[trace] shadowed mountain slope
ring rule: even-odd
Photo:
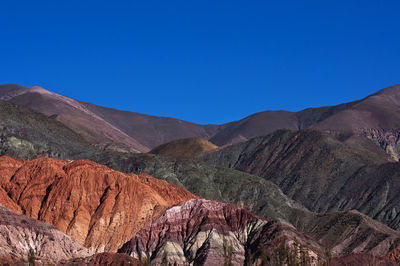
[[[379,146],[373,145],[358,145],[366,139],[350,135],[344,138],[311,130],[305,130],[300,132],[280,131],[264,137],[260,137],[219,150],[206,155],[204,159],[208,162],[250,173],[264,178],[273,182],[279,186],[286,195],[303,204],[310,210],[323,213],[327,212],[356,209],[396,229],[400,228],[400,219],[398,212],[400,184],[397,182],[400,171],[398,163],[390,163],[391,158],[381,150],[374,150]]]
[[[198,138],[191,138],[189,139],[183,139],[175,140],[171,142],[161,145],[150,151],[149,153],[175,157],[182,158],[191,158],[199,156],[205,153],[209,152],[218,148],[217,146],[206,140]]]
[[[138,176],[133,174],[124,174],[86,160],[68,161],[62,161],[46,158],[41,158],[30,161],[15,160],[9,157],[0,157],[0,182],[1,188],[4,192],[0,198],[6,206],[13,202],[9,207],[33,218],[52,224],[70,236],[76,241],[97,252],[108,251],[115,251],[128,240],[143,226],[149,224],[160,215],[169,207],[195,197],[194,195],[182,188],[154,178],[144,174]]]

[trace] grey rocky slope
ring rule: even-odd
[[[24,107],[0,100],[0,155],[5,155],[27,159],[31,159],[40,156],[47,156],[57,158],[67,158],[77,156],[83,152],[88,152],[95,149],[79,135],[61,123],[40,113]]]
[[[377,146],[367,142],[363,145],[359,145],[366,140],[353,134],[348,136],[327,134],[312,130],[306,130],[295,132],[282,130],[267,136],[257,138],[212,152],[204,157],[205,161],[257,175],[278,185],[286,195],[302,204],[313,211],[322,213],[355,209],[396,229],[400,228],[399,200],[400,184],[396,181],[399,179],[400,169],[399,163],[393,161],[391,157],[380,150],[375,150]]]

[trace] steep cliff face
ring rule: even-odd
[[[58,261],[91,256],[93,253],[60,231],[55,227],[23,215],[17,214],[0,205],[0,258],[2,263],[10,263],[13,265],[27,261],[32,257],[44,263],[54,263]]]
[[[154,178],[145,174],[140,175],[124,174],[86,160],[68,161],[62,161],[46,158],[41,158],[30,161],[15,160],[9,157],[0,157],[0,186],[4,190],[2,202],[28,216],[54,225],[80,243],[97,252],[110,251],[115,251],[127,241],[141,228],[160,216],[167,208],[195,197],[194,195],[182,188]]]
[[[142,260],[150,258],[152,265],[159,265],[166,262],[173,264],[182,265],[191,263],[203,265],[220,265],[229,260],[235,265],[245,265],[261,262],[261,252],[267,253],[281,242],[291,244],[295,241],[299,246],[301,245],[311,261],[317,262],[317,257],[322,253],[320,245],[307,236],[299,232],[292,226],[284,222],[269,222],[235,205],[221,203],[205,200],[193,199],[179,206],[172,207],[152,224],[143,228],[128,242],[118,252],[127,253]]]

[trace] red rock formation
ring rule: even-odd
[[[152,265],[159,265],[166,262],[173,264],[184,265],[192,263],[202,265],[222,265],[226,260],[229,248],[232,248],[231,260],[234,265],[261,264],[261,249],[265,247],[265,252],[268,253],[282,242],[289,245],[295,242],[303,247],[316,264],[317,256],[321,254],[321,247],[309,237],[299,232],[292,226],[284,222],[269,222],[235,205],[220,203],[213,201],[193,199],[179,206],[172,207],[151,225],[145,227],[120,249],[119,252],[129,254],[134,257],[142,260],[150,256]]]
[[[147,175],[124,174],[87,160],[67,161],[62,161],[46,158],[41,158],[30,161],[24,161],[0,156],[0,192],[0,203],[11,209],[53,225],[69,235],[75,240],[89,248],[98,252],[108,251],[113,252],[119,248],[144,226],[149,224],[163,213],[167,208],[196,197],[185,189],[151,177]]]
[[[54,263],[59,261],[91,256],[92,252],[70,238],[55,227],[33,219],[29,217],[15,213],[0,205],[0,260],[1,264],[18,265],[32,257],[44,263]]]

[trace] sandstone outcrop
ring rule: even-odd
[[[38,221],[26,216],[14,213],[0,204],[0,256],[2,263],[8,263],[11,265],[21,264],[28,261],[30,258],[45,263],[55,263],[62,260],[66,260],[91,256],[93,253],[60,231],[54,226]]]
[[[270,222],[247,211],[235,205],[199,199],[192,199],[179,206],[172,207],[151,225],[145,227],[137,233],[135,237],[125,244],[118,252],[128,254],[143,261],[147,259],[151,260],[152,265],[159,265],[163,263],[168,263],[180,265],[221,265],[228,261],[236,265],[246,265],[261,262],[262,253],[270,254],[272,249],[282,243],[290,244],[297,243],[307,255],[311,262],[316,263],[320,254],[322,253],[320,245],[307,236],[299,232],[292,226],[284,222]]]
[[[31,217],[53,225],[81,244],[94,251],[99,252],[107,251],[114,252],[133,236],[144,226],[149,224],[158,217],[168,208],[196,197],[185,189],[151,177],[145,174],[138,175],[121,173],[87,160],[63,161],[46,158],[41,158],[30,161],[25,161],[3,156],[0,160],[0,186],[2,190],[0,197],[1,203],[8,207]]]

